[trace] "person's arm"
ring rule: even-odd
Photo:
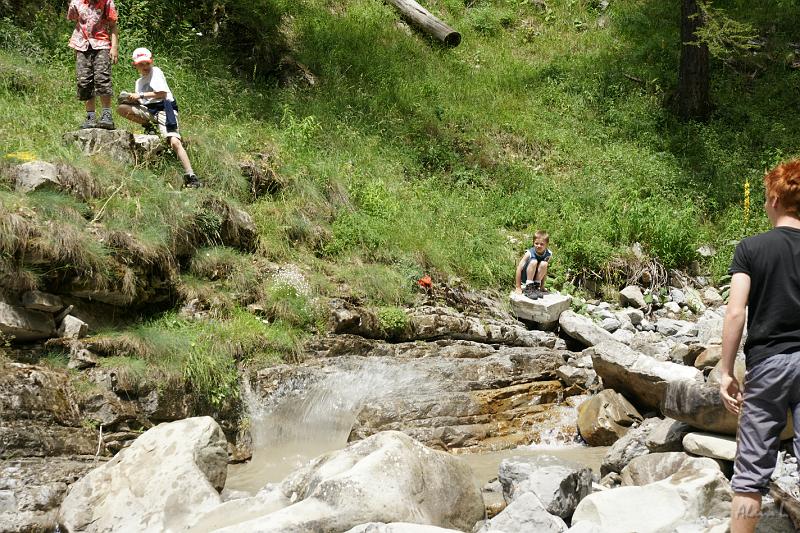
[[[149,91],[151,92],[134,93],[130,96],[135,99],[163,99],[167,97],[167,91]]]
[[[111,40],[110,59],[115,65],[118,61],[118,39],[119,41],[118,32],[118,25],[114,21],[111,31]]]
[[[522,273],[525,267],[526,262],[529,256],[529,252],[526,252],[520,261],[516,270],[515,284],[515,288],[517,292],[521,292],[521,285]]]
[[[719,380],[721,397],[726,408],[734,414],[738,414],[742,403],[742,397],[741,386],[734,374],[735,359],[740,345],[745,324],[747,304],[751,285],[750,275],[742,272],[734,273],[731,282],[730,294],[723,325],[721,371]]]

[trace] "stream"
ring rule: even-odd
[[[243,380],[242,395],[247,409],[254,454],[249,462],[229,465],[226,489],[255,493],[269,482],[279,482],[295,469],[319,455],[344,448],[361,407],[371,402],[401,399],[405,396],[432,392],[436,385],[432,384],[414,368],[391,366],[375,359],[354,370],[333,370],[321,378],[290,380],[280,385],[265,400],[253,390],[248,379]],[[574,404],[554,406],[545,428],[540,429],[538,442],[511,449],[474,453],[462,449],[456,452],[472,466],[478,484],[482,485],[497,476],[498,467],[503,458],[514,456],[552,455],[590,466],[597,474],[607,448],[585,446],[575,436],[577,409]]]

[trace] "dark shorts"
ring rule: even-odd
[[[77,96],[79,100],[84,101],[89,100],[96,95],[105,96],[109,96],[113,95],[113,88],[111,74],[111,70],[110,49],[95,50],[90,47],[86,52],[76,51],[76,58]]]
[[[800,353],[775,355],[767,358],[747,369],[744,387],[744,403],[740,417],[737,438],[737,449],[732,486],[733,492],[766,494],[769,489],[770,478],[775,468],[780,444],[780,435],[787,425],[787,411],[791,411],[795,434],[794,439],[794,448],[795,456],[800,457],[800,385]]]

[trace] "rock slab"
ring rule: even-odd
[[[556,323],[563,312],[570,309],[572,300],[571,296],[553,292],[545,294],[543,298],[535,300],[531,300],[522,294],[512,292],[510,296],[511,307],[515,316],[521,319],[544,325]]]
[[[568,528],[562,519],[547,512],[544,506],[532,492],[527,492],[516,499],[495,517],[485,523],[478,533],[501,533],[524,532],[549,533],[561,533]]]
[[[590,347],[605,341],[610,342],[616,342],[613,335],[595,323],[592,319],[578,314],[572,311],[564,311],[559,318],[559,325],[561,329],[565,334],[579,342],[585,346]]]
[[[16,341],[32,341],[50,338],[56,334],[54,317],[51,314],[40,311],[10,305],[4,302],[0,301],[0,331],[4,336],[12,337]]]
[[[636,404],[652,409],[659,409],[666,392],[668,382],[686,380],[703,382],[703,374],[695,368],[659,360],[636,351],[625,345],[615,341],[599,343],[586,352],[592,356],[593,368],[602,379],[605,387],[613,389],[623,394]]]

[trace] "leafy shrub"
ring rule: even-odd
[[[388,337],[396,337],[405,331],[409,324],[409,319],[405,310],[395,307],[383,307],[378,310],[378,317],[381,329]]]

